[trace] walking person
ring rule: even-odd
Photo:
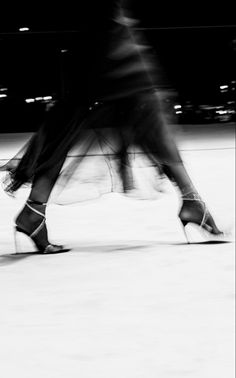
[[[85,79],[84,95],[83,99],[76,97],[76,90],[73,96],[58,102],[50,111],[44,123],[27,144],[21,152],[18,164],[14,158],[0,169],[9,171],[10,181],[5,190],[14,194],[24,183],[31,183],[31,190],[27,201],[15,220],[15,231],[26,234],[33,241],[39,251],[46,254],[64,251],[64,246],[49,243],[46,222],[46,207],[53,189],[63,176],[65,187],[78,168],[84,161],[95,145],[100,147],[105,159],[104,145],[110,146],[117,161],[118,171],[124,192],[129,192],[135,185],[130,162],[129,147],[138,146],[152,162],[159,174],[167,176],[179,189],[181,204],[178,216],[184,228],[192,223],[211,240],[223,238],[224,234],[218,228],[190,178],[182,160],[171,131],[167,124],[162,110],[157,87],[157,72],[152,51],[141,34],[134,27],[134,22],[121,0],[102,0],[92,9],[87,21],[86,46],[81,51],[81,55],[85,61],[86,70],[83,74]],[[73,149],[79,151],[76,157],[67,165],[69,152]]]

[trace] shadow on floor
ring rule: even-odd
[[[38,251],[31,252],[13,253],[6,254],[0,255],[0,266],[10,265],[11,264],[22,261],[23,260],[30,257],[43,255],[43,256],[55,254],[60,254],[65,253],[70,251],[70,249],[65,249],[62,251],[52,253],[48,253],[46,254],[42,252],[36,252]]]
[[[171,247],[180,246],[186,246],[185,250],[192,245],[207,245],[222,244],[231,243],[231,241],[213,241],[197,242],[189,244],[185,242],[176,242],[155,241],[142,244],[138,244],[134,245],[130,244],[123,244],[101,245],[97,244],[80,246],[74,246],[70,248],[58,252],[45,254],[37,251],[31,252],[14,253],[4,254],[0,255],[0,266],[4,266],[13,264],[21,261],[30,257],[43,256],[55,254],[59,254],[66,253],[71,251],[77,253],[104,253],[119,252],[123,251],[126,252],[140,250],[144,250],[151,247],[163,245]]]

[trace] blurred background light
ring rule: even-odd
[[[220,88],[222,90],[228,89],[228,85],[221,85]]]
[[[22,27],[18,29],[20,30],[19,31],[23,32],[31,30],[27,27]]]
[[[29,99],[25,99],[26,104],[27,103],[31,103],[35,102],[35,99],[33,98],[27,98]]]

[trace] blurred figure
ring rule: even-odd
[[[223,234],[217,227],[204,202],[199,195],[184,166],[171,131],[168,126],[162,109],[157,86],[158,82],[157,61],[141,33],[133,28],[138,22],[130,16],[130,8],[123,2],[116,0],[101,0],[92,7],[92,14],[88,14],[85,28],[86,42],[81,49],[81,56],[84,61],[83,99],[76,97],[76,87],[73,94],[60,102],[48,112],[47,120],[19,154],[2,168],[9,171],[10,181],[6,187],[6,192],[13,193],[26,183],[32,183],[30,195],[24,207],[15,220],[16,230],[29,236],[41,253],[56,253],[64,250],[63,246],[51,244],[48,239],[45,217],[45,209],[53,188],[59,185],[67,186],[72,182],[80,188],[76,180],[72,180],[87,156],[99,148],[105,162],[109,164],[109,156],[113,156],[116,161],[123,192],[128,193],[134,189],[136,185],[130,160],[132,147],[137,146],[141,149],[156,168],[158,175],[167,176],[179,189],[181,197],[181,208],[178,216],[184,228],[193,223],[211,239],[222,238]],[[73,158],[67,159],[69,153],[72,149],[77,153]]]

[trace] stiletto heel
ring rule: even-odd
[[[219,230],[207,208],[205,203],[197,194],[191,193],[191,195],[189,196],[182,197],[183,203],[181,209],[179,213],[179,217],[183,228],[186,239],[188,244],[195,242],[199,242],[199,236],[201,242],[230,242],[227,234]]]
[[[16,253],[18,250],[17,233],[22,233],[28,237],[34,244],[38,252],[45,254],[64,252],[69,251],[69,249],[65,249],[62,245],[57,245],[51,244],[48,240],[47,236],[46,219],[44,213],[34,208],[32,205],[42,206],[44,207],[48,204],[42,203],[37,201],[27,200],[26,205],[27,210],[31,212],[40,218],[37,221],[35,226],[32,222],[25,222],[24,217],[24,211],[17,217],[14,234]],[[27,228],[28,224],[30,226],[31,230],[28,230]]]
[[[21,251],[21,249],[19,243],[17,239],[17,229],[15,225],[14,230],[14,239],[15,251],[16,253],[20,253]]]
[[[190,240],[187,232],[185,226],[186,228],[186,224],[187,225],[185,221],[181,221],[182,226],[184,234],[188,244],[190,244]]]

